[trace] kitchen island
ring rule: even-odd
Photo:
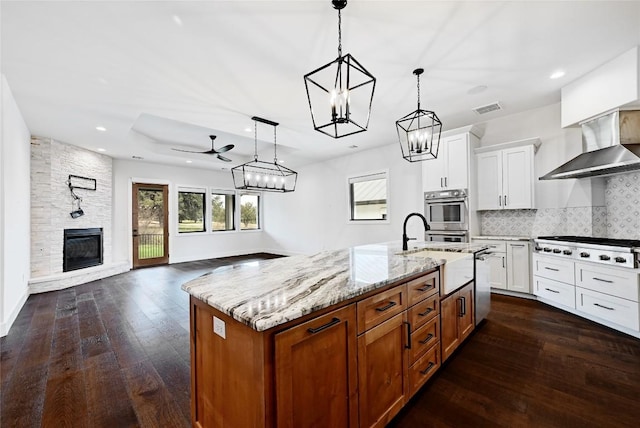
[[[192,424],[199,427],[219,427],[384,426],[441,365],[441,335],[453,335],[457,346],[473,329],[473,281],[446,296],[441,296],[441,267],[447,260],[433,256],[432,250],[471,253],[485,248],[476,244],[416,244],[403,253],[399,241],[324,252],[311,256],[296,256],[219,268],[182,286],[191,296]],[[440,317],[441,306],[452,309],[453,324]]]

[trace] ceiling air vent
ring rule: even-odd
[[[475,113],[480,115],[495,111],[502,110],[502,106],[497,102],[495,102],[490,104],[482,106],[477,107],[472,109]]]

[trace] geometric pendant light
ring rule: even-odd
[[[297,181],[297,172],[278,163],[277,154],[276,128],[278,123],[255,116],[251,118],[254,122],[254,160],[237,166],[231,169],[235,189],[255,190],[284,193],[294,191]],[[257,122],[265,123],[274,127],[274,162],[271,163],[258,160],[257,147]]]
[[[362,132],[367,130],[369,122],[376,78],[370,73],[350,54],[342,55],[341,30],[341,11],[347,4],[347,0],[332,0],[332,6],[338,10],[338,57],[333,61],[320,67],[304,76],[305,86],[314,129],[334,138],[338,138]]]
[[[412,72],[417,78],[417,89],[418,93],[417,110],[403,117],[396,122],[397,131],[403,157],[410,162],[415,162],[434,159],[437,158],[439,146],[442,123],[433,111],[422,110],[420,104],[420,76],[424,71],[421,67]]]

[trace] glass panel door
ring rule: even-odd
[[[133,210],[132,227],[134,268],[168,263],[168,191],[166,185],[147,184],[135,183],[133,187]]]

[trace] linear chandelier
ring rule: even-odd
[[[339,138],[368,130],[376,78],[370,73],[350,54],[342,55],[341,26],[341,11],[347,4],[347,0],[332,0],[333,7],[338,10],[338,57],[333,61],[320,67],[304,76],[305,86],[313,123],[314,129],[334,138]]]
[[[235,188],[240,189],[265,191],[285,193],[285,192],[294,192],[297,181],[297,173],[289,168],[283,166],[278,163],[277,154],[277,149],[276,128],[279,124],[269,120],[254,116],[252,119],[254,122],[254,160],[237,166],[231,170]],[[259,122],[270,125],[274,127],[274,162],[271,163],[258,160],[257,145],[257,123]]]
[[[407,115],[396,121],[396,125],[398,136],[403,158],[410,162],[415,162],[433,159],[437,158],[439,146],[442,123],[433,111],[422,110],[420,104],[420,76],[425,70],[421,68],[417,68],[413,72],[417,79],[417,110]]]

